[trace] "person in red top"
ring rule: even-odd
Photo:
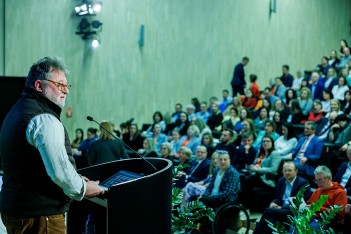
[[[257,101],[256,97],[254,97],[251,89],[247,89],[245,93],[245,96],[241,98],[242,103],[243,107],[251,110],[254,109],[257,103]]]
[[[328,195],[328,198],[322,206],[321,211],[323,211],[335,205],[340,205],[343,209],[336,216],[331,222],[331,226],[334,223],[339,223],[344,221],[344,208],[347,204],[348,199],[345,191],[343,186],[336,182],[332,182],[332,174],[329,168],[325,166],[318,166],[314,172],[315,178],[314,182],[317,183],[318,187],[312,194],[308,201],[306,203],[308,206],[312,203],[316,203],[321,195]],[[310,221],[310,226],[315,230],[320,230],[319,228],[318,220],[320,220],[318,212],[317,216],[313,217],[311,223]]]
[[[323,107],[321,101],[319,99],[315,99],[313,103],[313,107],[311,111],[309,112],[308,119],[306,120],[302,120],[301,123],[302,124],[306,123],[308,121],[316,122],[322,118],[323,117],[323,113],[322,111]]]
[[[249,78],[251,83],[251,85],[249,89],[252,91],[253,95],[253,97],[258,98],[259,98],[260,94],[260,92],[258,84],[256,83],[257,77],[255,74],[251,74]]]

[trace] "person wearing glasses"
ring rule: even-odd
[[[45,57],[32,65],[28,74],[21,99],[17,102],[8,114],[2,126],[0,137],[0,143],[2,167],[4,172],[2,189],[0,195],[0,204],[1,218],[5,225],[8,233],[40,233],[40,230],[54,230],[53,232],[62,234],[66,233],[65,219],[64,214],[68,209],[71,199],[81,201],[84,197],[91,198],[103,193],[98,181],[91,181],[87,178],[79,175],[76,171],[68,134],[60,120],[61,111],[65,104],[70,86],[67,82],[67,76],[68,72],[61,58],[53,57]]]
[[[319,187],[313,192],[311,196],[306,203],[308,208],[311,204],[317,202],[321,195],[328,195],[328,199],[324,202],[320,212],[318,212],[316,216],[313,217],[311,223],[310,221],[310,226],[315,230],[320,230],[319,224],[321,220],[319,214],[332,206],[337,205],[342,207],[342,209],[335,217],[331,222],[330,226],[340,223],[344,220],[344,208],[347,204],[348,199],[345,191],[343,186],[342,186],[337,182],[332,182],[332,174],[329,168],[325,166],[318,166],[314,171],[314,181]]]
[[[293,215],[289,207],[292,203],[291,202],[291,198],[296,196],[298,192],[304,185],[309,184],[309,182],[303,178],[298,175],[298,171],[295,164],[291,161],[285,161],[283,167],[283,176],[279,179],[276,191],[276,196],[274,200],[270,203],[269,207],[265,209],[260,220],[255,229],[253,233],[256,234],[268,233],[272,233],[272,229],[269,228],[266,219],[273,223],[278,221],[282,223],[288,223],[287,215]],[[304,192],[304,200],[308,200],[311,195],[311,190],[309,185]]]
[[[247,168],[249,174],[243,178],[242,189],[243,193],[242,200],[243,204],[247,207],[252,206],[252,201],[254,201],[254,195],[253,188],[261,188],[266,189],[273,192],[276,185],[275,179],[268,176],[268,174],[273,175],[277,175],[277,171],[281,161],[281,157],[278,152],[274,150],[274,140],[269,136],[265,136],[262,141],[262,145],[259,151],[253,164],[249,165]]]

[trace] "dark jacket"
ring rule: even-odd
[[[44,113],[48,113],[60,120],[60,116],[61,108],[55,104],[31,89],[26,88],[21,98],[15,105],[8,114],[2,126],[0,137],[0,152],[4,174],[2,190],[0,194],[0,211],[9,215],[20,217],[33,217],[46,215],[61,214],[67,211],[69,198],[64,193],[62,189],[51,180],[46,171],[45,167],[38,149],[28,143],[26,136],[26,129],[31,119],[36,116]],[[65,130],[65,144],[67,153],[72,164],[75,165],[70,146],[70,140]]]
[[[342,163],[338,170],[336,175],[333,180],[334,181],[339,183],[340,185],[343,176],[346,170],[349,165],[349,162],[346,162]],[[347,191],[347,195],[350,196],[351,194],[351,177],[349,177],[347,182],[344,187]]]
[[[129,158],[124,146],[120,141],[116,140],[98,140],[94,142],[93,142],[91,146],[87,155],[88,162],[90,166],[93,165],[109,162],[117,160]]]
[[[285,190],[286,184],[286,179],[283,177],[281,177],[278,182],[278,184],[276,192],[276,199],[273,200],[272,203],[273,202],[280,206],[283,206],[283,198]],[[308,181],[303,178],[299,176],[297,176],[293,184],[293,185],[290,196],[293,197],[295,197],[302,186],[309,183]],[[306,201],[310,198],[311,194],[311,191],[310,186],[308,186],[305,191],[304,196],[304,200]]]
[[[244,78],[245,77],[244,66],[242,63],[240,63],[235,66],[233,75],[231,83],[232,85],[237,87],[241,87],[247,84]]]
[[[210,160],[206,158],[202,161],[201,161],[200,165],[196,167],[197,163],[197,160],[194,160],[190,162],[190,172],[189,176],[187,180],[189,182],[196,182],[206,179],[209,173],[210,161]]]

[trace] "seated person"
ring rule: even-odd
[[[236,147],[232,141],[233,141],[234,133],[232,130],[226,129],[224,130],[223,130],[220,138],[220,142],[215,146],[215,150],[224,150],[228,152],[231,158],[231,160],[234,156],[236,151]]]
[[[298,171],[295,164],[291,161],[286,161],[283,166],[283,176],[279,179],[276,192],[276,198],[270,204],[269,208],[265,209],[262,216],[253,233],[256,234],[272,233],[272,230],[268,226],[266,219],[273,223],[278,221],[282,223],[287,221],[287,215],[293,215],[288,205],[292,205],[289,199],[291,197],[295,197],[302,186],[303,186],[309,182],[301,177],[297,175]],[[307,187],[304,194],[304,201],[308,200],[311,194],[310,187]]]
[[[243,169],[244,169],[253,163],[257,154],[257,150],[252,146],[254,140],[254,136],[252,134],[248,133],[243,135],[242,136],[241,144],[240,145],[236,152],[236,153],[232,162],[232,164],[236,170],[240,171],[239,172]]]
[[[282,156],[284,156],[292,152],[292,150],[296,147],[297,143],[297,137],[295,131],[295,130],[292,124],[285,122],[282,126],[282,131],[283,135],[278,138],[275,142],[275,150]]]
[[[161,145],[163,142],[167,142],[167,136],[165,134],[161,133],[161,128],[159,124],[154,124],[153,127],[153,133],[146,138],[148,138],[153,139],[155,143],[157,152],[158,152],[159,154]]]
[[[165,121],[163,120],[163,116],[161,112],[157,111],[153,114],[153,124],[149,126],[149,128],[145,131],[144,131],[140,134],[144,137],[149,137],[152,133],[154,128],[153,128],[155,124],[158,124],[161,132],[165,131],[166,127]]]
[[[337,182],[344,187],[344,189],[348,196],[351,196],[351,154],[351,145],[348,145],[346,153],[348,161],[343,163],[342,163],[337,172],[335,177],[334,177],[333,181]]]
[[[143,142],[143,148],[138,150],[138,153],[143,157],[158,157],[158,155],[156,151],[156,147],[153,139],[149,138],[145,138]]]
[[[185,182],[197,182],[203,180],[207,177],[210,165],[210,161],[207,157],[207,150],[205,146],[198,146],[196,152],[196,157],[197,159],[190,162],[190,167],[189,174],[185,174]]]
[[[205,205],[210,207],[217,208],[226,202],[230,201],[234,201],[237,199],[240,188],[240,182],[239,175],[235,169],[231,166],[230,161],[230,157],[228,153],[222,152],[218,152],[219,156],[218,157],[218,168],[215,170],[210,183],[205,192],[200,198],[200,201],[204,203]]]
[[[161,144],[161,154],[160,152],[161,158],[170,159],[168,160],[172,161],[173,165],[178,165],[179,163],[179,158],[174,156],[173,153],[172,147],[171,143],[167,142],[165,142]]]
[[[192,150],[187,147],[183,146],[181,147],[180,148],[178,153],[179,157],[179,165],[183,166],[183,169],[179,171],[178,172],[177,177],[176,175],[175,187],[182,188],[186,185],[186,175],[189,175],[190,173],[190,158],[192,154]]]
[[[269,120],[268,115],[268,109],[264,107],[263,106],[260,110],[259,115],[254,121],[254,126],[256,130],[257,131],[261,131],[265,129],[265,125],[266,121],[268,121]]]
[[[192,151],[194,155],[196,151],[198,146],[200,145],[200,138],[198,137],[200,132],[199,128],[195,125],[191,125],[188,127],[187,134],[187,135],[182,136],[179,141],[180,141],[181,146],[186,146],[192,150]]]
[[[220,126],[223,119],[223,116],[219,109],[219,104],[217,103],[212,103],[211,106],[211,114],[208,119],[207,124],[213,132],[213,130],[217,130],[215,129]]]
[[[274,141],[278,139],[280,136],[275,131],[275,125],[274,121],[270,120],[267,120],[265,123],[265,129],[259,132],[255,141],[254,140],[253,146],[257,151],[261,148],[262,140],[264,136],[268,136],[272,137]]]
[[[350,118],[345,114],[341,114],[337,116],[334,122],[335,122],[331,127],[328,137],[329,137],[329,142],[333,143],[340,147],[349,141],[347,139],[351,140],[349,135],[350,127],[351,121],[350,123]],[[345,151],[346,147],[345,148],[343,151]],[[346,140],[343,139],[346,138]]]
[[[203,180],[198,182],[189,182],[183,189],[184,193],[183,194],[183,205],[186,206],[186,203],[194,199],[196,199],[204,193],[210,182],[215,169],[217,168],[217,162],[219,154],[216,152],[214,152],[211,157],[211,164],[209,169],[209,173],[206,179]]]
[[[347,197],[343,187],[337,182],[332,182],[332,174],[329,168],[325,166],[319,166],[314,171],[315,181],[318,185],[318,189],[313,192],[309,200],[305,201],[308,207],[311,203],[317,202],[321,195],[328,195],[328,199],[323,205],[320,211],[324,211],[331,206],[338,205],[344,208],[347,204]],[[319,216],[320,212],[313,218],[309,225],[315,230],[321,230],[318,222],[322,221]],[[342,222],[344,219],[344,210],[342,209],[335,217],[331,222],[331,227],[333,224]]]
[[[130,147],[135,151],[137,151],[143,147],[143,143],[144,139],[139,132],[138,128],[137,123],[133,121],[133,122],[130,123],[128,132],[129,133],[123,134],[122,138],[124,143]],[[127,150],[128,154],[130,150],[128,148]]]
[[[317,163],[321,156],[323,149],[323,142],[315,135],[316,127],[316,123],[309,121],[305,123],[304,134],[305,136],[299,138],[297,145],[293,151],[287,155],[283,156],[286,159],[293,159],[296,165],[298,170],[305,173],[309,177],[313,176],[313,173]]]
[[[276,185],[274,179],[266,177],[268,173],[276,176],[281,159],[280,155],[274,150],[274,141],[271,137],[267,136],[263,138],[263,139],[261,148],[257,155],[255,160],[253,164],[249,165],[248,170],[251,173],[243,178],[242,188],[243,192],[243,199],[242,201],[246,207],[251,203],[254,198],[253,187],[266,188],[273,191]]]

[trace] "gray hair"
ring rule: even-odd
[[[41,59],[32,65],[27,76],[26,82],[25,85],[27,87],[34,88],[35,81],[38,80],[42,80],[49,79],[51,76],[53,71],[60,71],[64,73],[67,78],[69,71],[68,70],[62,58],[56,57],[52,57],[48,56]]]
[[[321,174],[322,174],[326,177],[330,178],[330,179],[332,178],[332,174],[329,168],[325,166],[319,166],[315,169],[314,174],[314,175]]]

